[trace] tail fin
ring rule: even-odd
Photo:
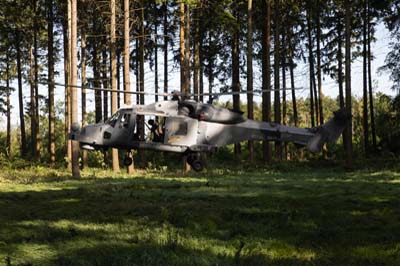
[[[315,128],[316,134],[308,141],[307,145],[308,149],[312,152],[316,152],[320,151],[325,143],[330,142],[335,142],[339,137],[345,128],[346,124],[350,114],[344,109],[339,110],[334,112],[334,117],[327,122]]]

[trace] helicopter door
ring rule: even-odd
[[[194,119],[188,118],[174,117],[170,117],[166,119],[165,128],[165,132],[166,136],[164,139],[164,144],[175,145],[186,146],[190,146],[196,144],[197,136],[198,121]]]
[[[104,134],[104,142],[107,146],[116,147],[125,147],[129,145],[129,141],[133,140],[134,122],[134,116],[133,112],[128,111],[115,113],[115,117],[112,123],[108,123],[110,126]]]

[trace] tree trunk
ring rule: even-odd
[[[136,92],[140,92],[140,69],[139,64],[140,60],[139,56],[140,58],[139,38],[136,38],[135,42],[136,54],[137,55],[135,59],[136,59],[135,61],[136,87]],[[136,104],[140,104],[140,95],[138,94],[136,94]],[[139,122],[138,120],[138,124],[139,126]]]
[[[294,48],[292,42],[292,30],[291,28],[291,33],[289,34],[289,38],[288,42],[289,48],[290,72],[291,88],[292,102],[293,112],[294,124],[296,128],[298,125],[298,116],[297,105],[295,89],[294,70],[295,65],[294,64]]]
[[[309,60],[309,64],[310,92],[310,106],[311,126],[315,127],[314,106],[314,94],[313,90],[314,84],[313,85],[314,75],[314,69],[313,48],[312,42],[311,25],[311,15],[309,10],[307,10],[307,28],[308,40]]]
[[[211,52],[210,54],[209,52],[208,63],[209,61],[207,71],[208,72],[209,86],[208,90],[209,94],[209,103],[212,103],[213,99],[212,94],[213,90],[214,72],[213,74],[214,68],[213,70],[214,64],[214,60]],[[210,48],[212,45],[213,40],[213,36],[211,31],[209,31],[208,38],[208,44]]]
[[[239,93],[241,88],[240,81],[240,63],[239,36],[240,32],[239,25],[240,24],[237,24],[237,28],[234,29],[234,32],[232,38],[232,91],[234,92],[233,97],[233,110],[240,112],[240,95]],[[241,147],[240,143],[238,143],[234,145],[234,150],[235,156],[238,156],[241,152]],[[234,11],[236,19],[238,20],[238,15],[236,10]]]
[[[185,60],[186,72],[185,70],[186,76],[186,83],[185,81],[186,87],[186,93],[190,94],[192,90],[191,87],[190,77],[191,72],[190,59],[190,26],[190,5],[186,3],[186,7],[185,14],[186,15],[185,22]]]
[[[77,0],[72,0],[71,7],[71,51],[71,97],[71,124],[78,124],[78,112],[77,83]],[[72,174],[74,178],[80,178],[79,157],[79,142],[74,140],[72,143]]]
[[[200,42],[199,53],[199,91],[200,97],[199,95],[199,100],[200,102],[204,102],[204,95],[203,97],[204,91],[204,62],[203,47],[202,42]]]
[[[371,63],[372,59],[371,52],[371,35],[372,33],[371,28],[371,24],[369,0],[365,0],[368,1],[368,66],[369,92],[369,99],[370,117],[372,140],[373,150],[376,151],[377,147],[376,127],[375,124],[374,108],[373,89],[372,78]]]
[[[101,47],[102,58],[101,69],[102,74],[101,72],[102,78],[101,76],[102,85],[103,89],[108,89],[109,85],[108,82],[107,71],[108,73],[107,54],[107,37],[103,37]],[[109,113],[108,106],[109,106],[108,99],[108,91],[103,90],[102,92],[103,96],[103,119],[105,122],[108,118]],[[103,150],[103,154],[104,164],[108,166],[109,164],[109,155],[108,150]],[[106,30],[104,26],[102,30]]]
[[[86,30],[83,26],[81,29],[81,82],[82,86],[81,91],[81,103],[82,123],[82,127],[86,126],[87,124],[86,100],[86,34],[85,30]],[[88,166],[88,157],[87,150],[84,149],[82,153],[82,168],[87,168]]]
[[[99,51],[99,47],[98,43],[99,43],[97,36],[95,38],[94,36],[93,49],[93,73],[94,79],[93,84],[95,88],[100,88],[100,81],[101,77],[100,72]],[[95,118],[97,124],[103,120],[102,115],[103,111],[102,110],[102,93],[99,89],[94,92],[95,96]],[[96,17],[96,13],[94,13],[93,16],[93,30],[95,35],[99,34],[98,33],[98,30]]]
[[[199,60],[199,64],[198,62],[199,68],[199,74],[198,72],[199,78],[199,97],[198,97],[200,102],[204,102],[204,95],[203,97],[204,89],[204,55],[203,42],[205,37],[205,33],[203,23],[200,23],[204,16],[203,13],[203,1],[200,1],[198,14],[197,21],[198,19],[197,25],[198,23],[198,37],[197,35],[198,40],[197,40],[199,48],[198,54]]]
[[[367,65],[367,23],[368,25],[367,16],[367,2],[368,1],[364,0],[363,17],[363,108],[362,106],[363,114],[363,129],[364,151],[364,156],[367,157],[368,155],[369,136],[368,119],[368,88]]]
[[[20,34],[19,30],[15,30],[16,40],[16,44],[15,42],[16,48],[17,64],[18,86],[19,109],[20,124],[21,144],[20,151],[21,149],[21,156],[25,158],[27,150],[26,147],[26,137],[25,126],[24,109],[23,98],[22,77],[21,55],[20,42]]]
[[[168,6],[167,2],[164,2],[163,4],[164,18],[163,26],[164,42],[163,53],[164,51],[164,93],[167,94],[168,92],[168,39],[169,41],[168,36]],[[165,100],[169,99],[168,98],[165,94],[164,99]]]
[[[198,101],[199,99],[199,75],[200,61],[199,63],[200,57],[200,46],[199,25],[199,4],[196,9],[193,11],[195,16],[194,21],[194,53],[193,57],[194,63],[193,80],[193,84],[194,100]]]
[[[107,41],[104,37],[104,40],[102,50],[102,81],[103,89],[107,89],[109,88],[107,72],[108,72],[107,55]],[[106,120],[107,120],[109,116],[108,103],[108,91],[103,91],[103,119]]]
[[[274,122],[280,124],[281,122],[281,115],[280,94],[280,75],[279,71],[280,67],[280,23],[279,18],[280,14],[279,13],[280,5],[279,0],[275,0],[275,8],[274,21],[275,25],[274,38]],[[281,143],[275,141],[275,155],[278,161],[282,159],[282,148]]]
[[[282,60],[281,58],[282,64],[282,124],[285,125],[287,124],[287,108],[286,89],[286,56],[287,52],[286,45],[286,41],[287,41],[285,37],[286,36],[285,31],[283,31],[282,42]],[[283,146],[282,156],[283,160],[287,160],[288,152],[288,147],[287,143],[284,143]]]
[[[111,71],[111,87],[112,91],[111,96],[111,111],[113,115],[117,110],[117,98],[118,96],[116,91],[117,87],[117,67],[116,44],[116,5],[115,0],[111,0],[110,2],[111,16],[110,21],[111,19],[110,28],[110,49]],[[119,162],[118,149],[112,147],[112,167],[114,172],[118,172],[120,168],[119,167]]]
[[[35,107],[36,103],[35,96],[35,91],[36,93],[34,82],[35,84],[35,80],[34,73],[35,72],[34,68],[33,47],[29,47],[29,73],[30,95],[30,107],[29,111],[31,120],[31,153],[33,160],[39,159],[37,157],[36,143],[37,139],[36,132],[37,134],[36,128],[37,124],[36,117],[36,112]]]
[[[292,91],[291,90],[292,96],[292,106],[293,110],[294,122],[295,127],[297,127],[299,125],[298,120],[297,101],[296,98],[295,87],[294,70],[293,62],[291,62],[290,69],[290,75]]]
[[[184,90],[185,94],[189,94],[191,91],[191,79],[190,52],[190,6],[189,4],[185,4],[185,16],[184,31],[185,29],[184,37],[185,45],[184,58],[185,78],[184,76],[185,82],[185,86]],[[190,171],[191,167],[190,166],[187,162],[187,156],[184,156],[185,168],[185,172],[186,172]]]
[[[68,0],[68,19],[64,31],[64,71],[65,85],[66,83],[65,90],[65,132],[66,148],[67,168],[72,171],[72,158],[71,149],[72,142],[68,137],[71,125],[70,98],[71,87],[70,86],[71,82],[70,81],[71,62],[70,53],[70,46],[71,40],[70,42],[71,20],[71,7],[70,0]]]
[[[140,82],[139,86],[140,92],[144,92],[145,88],[144,87],[144,77],[145,79],[144,72],[144,33],[145,35],[144,28],[144,0],[141,0],[141,4],[142,10],[141,8],[140,28],[139,49],[140,56],[139,61],[140,67],[139,65],[140,71]],[[144,116],[140,116],[139,123],[139,128],[140,140],[144,141],[145,129],[145,125]],[[141,166],[143,169],[146,165],[146,160],[144,152],[144,150],[139,150],[139,157]],[[140,99],[140,105],[144,105],[145,101],[143,93],[142,95],[141,93],[139,97]]]
[[[155,27],[154,32],[155,36],[154,41],[154,47],[155,65],[155,81],[154,79],[155,85],[155,102],[158,102],[159,83],[158,72],[158,24],[157,26],[158,22],[156,18],[155,20]]]
[[[341,109],[343,109],[345,105],[344,104],[344,100],[343,81],[344,80],[343,73],[343,57],[342,48],[343,44],[342,42],[343,34],[342,36],[343,29],[340,18],[342,14],[337,14],[338,18],[338,26],[337,30],[338,38],[338,52],[337,56],[338,62],[338,75],[339,95],[339,104]]]
[[[119,49],[117,49],[116,54],[116,69],[117,87],[117,91],[118,89],[117,96],[117,109],[121,108],[121,92],[120,94],[121,88],[121,79],[120,75],[121,63],[121,50]]]
[[[247,29],[248,27],[247,35],[247,91],[249,92],[247,95],[247,110],[249,119],[254,119],[253,88],[253,40],[252,42],[253,35],[252,6],[252,0],[248,0],[247,21]],[[249,140],[248,145],[249,155],[249,159],[252,163],[254,160],[254,142]]]
[[[262,31],[262,91],[263,89],[262,98],[262,120],[266,122],[271,122],[271,75],[270,67],[271,69],[270,54],[270,15],[271,11],[270,6],[270,0],[262,0],[262,12],[264,17]],[[268,141],[263,141],[263,158],[264,162],[270,162],[272,158],[271,157],[271,146]]]
[[[11,109],[11,105],[10,98],[11,94],[10,81],[10,70],[9,57],[9,53],[10,52],[6,51],[6,105],[7,111],[6,109],[7,123],[7,128],[6,147],[7,155],[8,159],[11,159]]]
[[[282,36],[282,60],[281,58],[282,64],[281,62],[282,66],[282,124],[285,125],[287,124],[287,109],[286,82],[286,55],[287,51],[286,46],[286,40],[284,36]]]
[[[186,83],[186,88],[185,90],[187,94],[191,93],[191,64],[190,60],[191,56],[190,43],[190,5],[186,3],[186,7],[185,16],[186,14],[185,23],[185,65],[186,69],[185,74],[186,74],[186,78],[185,85]]]
[[[184,93],[186,89],[186,75],[185,54],[185,5],[182,1],[179,5],[179,23],[180,27],[179,34],[179,40],[180,47],[179,52],[180,72],[180,78],[181,92]]]
[[[130,11],[129,9],[130,5],[129,0],[124,0],[124,39],[123,62],[123,66],[124,88],[124,105],[131,105],[131,95],[129,94],[130,90],[130,64],[129,66],[130,58],[130,53],[129,49],[130,43],[130,24],[129,26],[130,18]],[[127,156],[132,159],[132,164],[127,167],[127,173],[131,175],[134,171],[133,155],[132,151],[128,151]]]
[[[322,83],[322,79],[321,58],[321,50],[320,46],[321,42],[321,29],[320,16],[321,14],[320,9],[318,6],[317,21],[317,63],[318,93],[318,98],[319,118],[319,123],[321,126],[324,122],[323,107],[323,102]]]
[[[345,132],[347,137],[346,148],[345,146],[346,156],[346,164],[347,168],[352,168],[353,164],[353,160],[352,133],[352,120],[351,115],[352,111],[351,100],[351,35],[352,31],[351,26],[351,6],[349,0],[345,0],[345,8],[346,28],[345,33],[346,31],[346,40],[345,51],[346,49],[345,61],[346,61],[345,65],[346,93],[346,108],[349,115],[347,120]]]
[[[337,54],[338,62],[338,76],[339,96],[339,104],[341,109],[344,109],[345,105],[344,101],[343,80],[344,82],[343,71],[343,57],[342,48],[343,44],[342,42],[343,34],[342,36],[343,29],[343,25],[342,27],[341,20],[342,14],[338,13],[337,15],[338,19],[338,25],[337,29],[338,39],[338,56]],[[347,146],[346,141],[347,143],[347,137],[344,131],[342,134],[343,144],[345,148]]]
[[[53,14],[53,0],[47,0],[48,21],[48,94],[49,100],[48,98],[49,126],[49,133],[48,137],[49,139],[48,150],[50,157],[50,163],[53,167],[55,163],[55,120],[54,97],[54,45],[53,22],[54,17]]]
[[[313,83],[313,90],[314,100],[315,120],[315,124],[318,125],[319,121],[319,103],[318,98],[319,100],[318,94],[317,83],[315,73],[315,62],[313,62],[314,67],[313,69],[313,73],[314,73],[312,81]],[[314,60],[314,55],[313,58]]]
[[[40,146],[39,123],[39,99],[38,86],[39,78],[38,69],[39,71],[38,64],[38,36],[37,16],[38,18],[37,9],[37,1],[33,0],[34,19],[34,49],[33,53],[34,63],[34,104],[32,107],[33,110],[32,117],[34,117],[34,128],[31,129],[33,134],[32,139],[35,138],[34,142],[32,144],[33,156],[35,160],[38,160],[40,155]]]

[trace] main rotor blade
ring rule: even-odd
[[[280,89],[276,90],[276,89],[265,90],[243,91],[236,92],[204,93],[184,93],[177,91],[166,93],[162,92],[158,93],[152,92],[129,91],[119,90],[114,90],[110,88],[104,88],[85,86],[84,88],[89,90],[93,90],[113,92],[129,94],[136,95],[167,96],[171,96],[178,95],[186,97],[205,96],[224,96],[235,95],[246,94],[261,95],[262,93],[280,91],[285,89]],[[82,89],[84,87],[77,85],[70,85],[59,83],[54,83],[54,85],[58,86],[71,87],[80,88]],[[286,88],[285,90],[289,91],[294,90],[303,90],[306,88],[300,87],[298,88]],[[49,83],[41,82],[40,84],[46,85]]]

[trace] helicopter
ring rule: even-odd
[[[321,125],[311,128],[302,128],[267,122],[258,121],[245,118],[241,112],[217,106],[211,103],[204,103],[189,99],[178,93],[174,93],[171,100],[166,100],[146,105],[136,105],[124,106],[119,109],[106,122],[84,126],[81,130],[78,124],[72,125],[69,139],[79,141],[81,149],[92,150],[114,148],[126,150],[127,154],[124,160],[126,167],[133,163],[129,154],[131,150],[146,149],[159,151],[179,153],[187,156],[187,163],[196,171],[202,171],[204,164],[201,154],[215,151],[219,147],[248,140],[283,142],[292,142],[297,145],[306,147],[313,153],[320,151],[325,143],[336,141],[345,128],[348,114],[344,109],[334,112],[333,118]],[[143,124],[147,127],[150,134],[147,138],[143,138]]]

